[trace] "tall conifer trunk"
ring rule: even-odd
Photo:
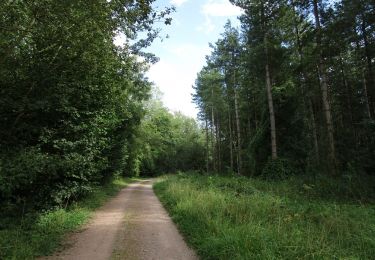
[[[236,86],[234,87],[235,105],[236,123],[237,135],[237,174],[240,175],[241,175],[242,171],[242,167],[241,148],[241,134],[240,123],[239,114],[238,95],[237,91]]]
[[[216,121],[216,137],[217,155],[217,164],[218,170],[220,173],[222,169],[221,164],[222,164],[221,159],[221,147],[220,126],[219,116],[217,114]]]
[[[270,69],[269,59],[268,38],[267,26],[264,13],[265,12],[264,8],[265,8],[263,3],[262,1],[261,16],[264,34],[263,43],[264,44],[265,58],[266,61],[265,66],[266,88],[268,105],[270,121],[271,144],[271,158],[274,160],[278,158],[277,149],[276,131],[275,116],[273,100],[272,91],[272,87]]]
[[[365,16],[366,15],[362,14],[362,20],[361,27],[362,37],[364,44],[365,52],[365,56],[367,64],[367,70],[369,78],[369,81],[366,83],[367,97],[370,109],[370,117],[371,119],[371,114],[375,114],[375,81],[373,71],[372,63],[369,44],[368,34],[366,28],[366,21]],[[370,88],[367,87],[370,86]]]
[[[272,87],[269,62],[269,55],[268,44],[267,33],[265,33],[264,40],[264,45],[266,57],[266,63],[265,67],[266,75],[266,84],[267,96],[269,112],[270,119],[271,141],[272,159],[276,159],[278,158],[277,149],[276,130],[275,117],[272,92]]]
[[[317,130],[314,111],[313,108],[313,103],[311,97],[307,93],[306,82],[306,78],[304,70],[302,67],[303,63],[303,51],[300,36],[300,32],[298,27],[298,23],[297,19],[294,19],[294,26],[296,37],[297,47],[299,59],[299,64],[301,67],[300,71],[301,81],[301,92],[303,100],[304,105],[303,103],[304,109],[307,105],[307,112],[310,118],[308,125],[308,128],[311,129],[312,133],[312,142],[314,147],[315,159],[315,160],[318,165],[320,160],[319,147],[318,138],[317,134]],[[292,4],[295,11],[296,11],[295,3],[296,2],[292,1]]]
[[[323,107],[324,114],[326,122],[326,128],[328,137],[329,149],[329,160],[331,167],[331,172],[334,176],[336,174],[336,170],[337,162],[335,152],[335,145],[333,125],[332,119],[331,110],[328,98],[328,88],[327,77],[321,44],[321,27],[319,13],[318,4],[318,0],[313,0],[313,5],[315,22],[316,26],[316,38],[317,48],[319,52],[319,59],[318,68],[320,83],[322,97]]]
[[[232,110],[228,109],[229,126],[229,138],[230,138],[229,142],[230,150],[230,168],[233,172],[234,167],[233,156],[233,139],[232,128],[232,124],[231,111]],[[230,106],[229,107],[230,109]]]
[[[211,120],[212,124],[211,129],[211,140],[213,163],[213,169],[215,173],[217,170],[216,152],[215,146],[216,148],[216,142],[215,138],[216,136],[215,125],[215,121],[214,108],[212,104],[211,107]],[[213,92],[212,90],[212,94],[213,96]]]
[[[372,115],[370,105],[368,94],[367,86],[367,82],[365,72],[365,70],[362,71],[363,84],[365,100],[366,105],[366,109],[368,116],[369,119],[372,119]]]
[[[208,175],[209,169],[209,139],[208,126],[208,122],[206,117],[205,119],[205,125],[206,129],[205,127],[206,133],[206,172]]]
[[[367,115],[369,119],[372,119],[372,114],[370,106],[370,102],[368,92],[368,85],[366,77],[366,68],[363,68],[362,71],[362,76],[363,90],[365,102],[366,109]],[[358,38],[356,41],[356,50],[359,54],[361,52],[360,49],[360,44]],[[364,66],[364,67],[366,66],[361,64],[358,66]],[[357,28],[354,28],[354,32],[356,29]],[[367,68],[368,70],[368,65]]]

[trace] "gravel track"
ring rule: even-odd
[[[72,234],[68,239],[67,243],[71,245],[66,249],[52,256],[43,258],[44,259],[98,260],[111,259],[148,260],[189,260],[198,259],[195,253],[186,244],[172,221],[154,193],[152,187],[152,179],[131,184],[120,192],[116,197],[112,199],[97,211],[91,220],[84,228],[81,232]]]

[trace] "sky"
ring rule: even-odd
[[[166,35],[170,36],[162,41],[156,40],[147,51],[151,52],[160,58],[159,62],[152,66],[146,76],[163,92],[162,99],[164,104],[170,111],[175,112],[179,111],[188,116],[196,118],[198,111],[192,101],[191,95],[197,74],[205,64],[205,56],[210,54],[209,43],[215,43],[223,31],[223,26],[229,18],[232,22],[232,25],[239,26],[237,18],[241,13],[241,9],[232,5],[228,0],[156,0],[156,6],[161,8],[166,6],[175,5],[176,11],[172,16],[172,25],[168,26],[163,26],[161,36]]]

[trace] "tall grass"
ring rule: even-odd
[[[281,181],[268,181],[256,179],[191,175],[167,176],[154,186],[155,191],[188,241],[203,259],[375,259],[375,206],[369,203],[364,205],[352,200],[348,202],[332,198],[324,199],[323,195],[316,186],[292,179]]]
[[[0,259],[33,259],[38,256],[48,255],[54,252],[59,246],[65,234],[75,230],[82,226],[90,217],[95,209],[102,205],[109,198],[117,193],[121,189],[128,185],[133,179],[116,178],[104,187],[99,187],[82,200],[71,205],[67,208],[56,208],[48,211],[40,212],[35,212],[29,213],[18,218],[7,218],[6,214],[2,214],[3,218],[0,221]]]

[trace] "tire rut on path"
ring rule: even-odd
[[[101,260],[111,259],[150,260],[189,260],[198,259],[195,253],[186,244],[172,221],[158,199],[153,192],[151,179],[131,184],[97,211],[91,221],[85,227],[82,232],[76,233],[69,237],[71,247],[53,256],[42,259]]]

